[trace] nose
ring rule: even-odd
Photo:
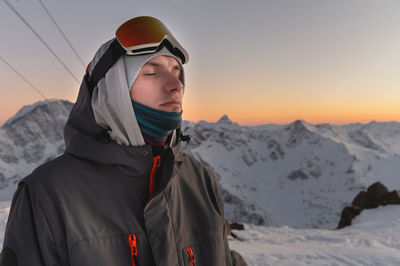
[[[183,90],[184,85],[182,83],[179,78],[174,75],[173,73],[169,72],[166,73],[164,88],[169,93],[181,93]]]

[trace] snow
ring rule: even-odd
[[[15,115],[6,121],[5,126],[8,125],[12,124],[15,121],[21,118],[26,116],[28,114],[33,110],[39,106],[46,105],[52,102],[59,101],[55,99],[45,99],[47,100],[36,102],[35,104],[23,106]]]
[[[3,243],[5,230],[9,212],[10,211],[11,201],[9,200],[7,201],[0,201],[0,234],[1,248]]]
[[[63,132],[62,131],[69,112],[73,104],[62,100],[47,100],[27,106],[24,106],[14,117],[10,118],[4,126],[0,127],[0,201],[10,200],[20,179],[29,174],[38,166],[51,159],[56,157],[63,152],[64,148]]]
[[[276,227],[268,227],[245,224],[245,231],[232,230],[242,240],[236,240],[230,237],[229,242],[230,248],[240,253],[249,265],[400,265],[400,206],[392,205],[364,211],[353,221],[353,225],[339,230],[313,229],[297,229],[286,226]]]
[[[242,127],[223,116],[217,123],[204,122],[184,124],[184,133],[192,135],[192,142],[184,145],[185,151],[199,160],[215,173],[220,185],[231,198],[240,199],[240,206],[253,206],[245,216],[242,212],[234,212],[238,202],[231,203],[224,200],[228,207],[225,213],[229,221],[234,222],[251,223],[251,214],[260,215],[265,225],[286,226],[301,228],[320,228],[331,229],[336,227],[343,207],[349,205],[358,192],[379,180],[390,190],[400,188],[400,127],[400,123],[384,123],[354,124],[339,126],[325,124],[315,125],[299,120],[287,125],[266,125],[251,127]]]

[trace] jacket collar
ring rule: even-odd
[[[87,88],[86,75],[82,82],[77,100],[71,112],[64,129],[64,135],[66,151],[78,157],[100,163],[107,164],[116,164],[128,166],[132,166],[141,163],[147,164],[152,161],[153,154],[151,145],[129,146],[119,144],[110,138],[107,130],[97,124],[95,120],[91,103],[91,98]],[[170,145],[176,160],[182,161],[183,150],[181,149],[179,140],[174,133],[170,140]]]

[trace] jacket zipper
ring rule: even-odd
[[[136,235],[134,234],[130,234],[129,237],[129,242],[131,254],[131,258],[132,266],[139,266],[139,264],[137,260],[137,246]]]
[[[155,178],[157,171],[161,164],[161,156],[159,155],[154,157],[153,158],[153,164],[150,176],[149,191],[149,195],[150,197],[154,194],[156,186],[156,182]]]
[[[190,266],[194,266],[195,260],[196,262],[195,258],[194,253],[191,247],[187,247],[186,250],[189,256],[190,264]]]

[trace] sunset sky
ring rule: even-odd
[[[226,113],[233,121],[243,125],[271,123],[289,123],[300,118],[311,123],[341,123],[380,121],[400,121],[400,1],[396,0],[312,0],[255,0],[243,1],[233,0],[199,1],[191,0],[111,1],[99,0],[81,1],[41,0],[67,36],[87,65],[100,45],[113,37],[116,29],[120,24],[133,17],[143,15],[155,16],[164,22],[190,54],[190,61],[185,67],[186,87],[183,109],[184,119],[194,121],[202,120],[215,121]],[[80,85],[61,65],[4,2],[0,0],[0,56],[19,71],[48,98],[66,99],[74,103]],[[81,81],[85,67],[80,63],[40,4],[39,0],[7,0],[41,36]],[[0,125],[17,112],[21,107],[44,99],[0,60]]]

